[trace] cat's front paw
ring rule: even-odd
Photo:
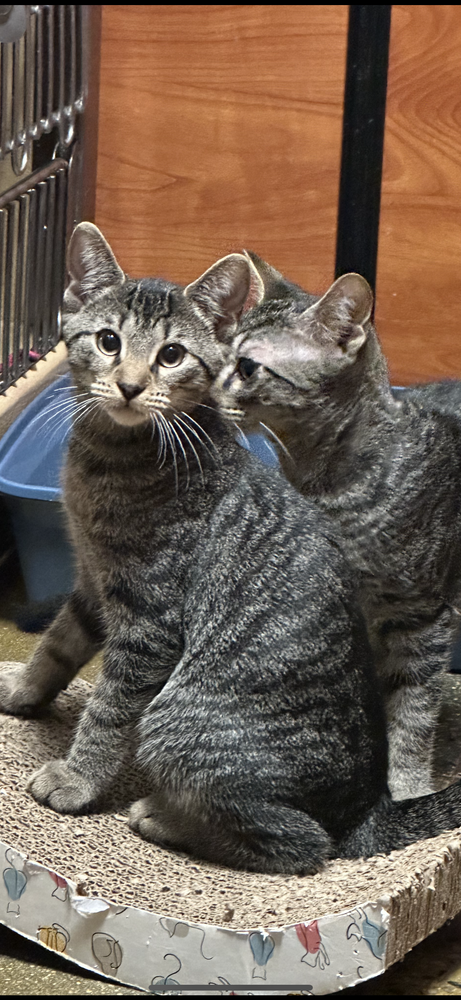
[[[34,685],[26,673],[26,666],[20,662],[0,662],[0,712],[13,715],[28,716],[36,714],[46,703],[42,693]]]
[[[75,814],[88,812],[97,799],[97,793],[93,783],[76,772],[72,770],[64,760],[58,760],[49,762],[33,773],[26,786],[31,795],[40,803],[58,812]]]

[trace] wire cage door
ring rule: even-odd
[[[83,5],[0,5],[0,394],[57,344],[60,336],[61,305],[65,275],[65,248],[69,231],[76,222],[93,215],[95,182],[100,6]]]

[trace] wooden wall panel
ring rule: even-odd
[[[393,5],[391,41],[377,291],[376,324],[391,364],[391,372],[395,382],[406,382],[448,376],[461,376],[461,5]]]
[[[103,5],[98,181],[96,219],[127,270],[136,275],[160,273],[179,281],[189,281],[224,253],[247,246],[259,252],[288,275],[313,290],[323,290],[333,277],[348,5]]]
[[[324,291],[333,276],[348,5],[103,5],[99,149],[96,218],[127,270],[138,275],[160,273],[186,283],[224,253],[248,245],[311,291]],[[461,5],[393,5],[378,278],[376,321],[396,384],[461,373]]]

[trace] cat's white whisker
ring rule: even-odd
[[[72,406],[76,405],[76,401],[75,397],[71,397],[65,399],[55,400],[51,405],[47,406],[46,414],[51,414],[58,411],[62,408],[68,406]],[[83,398],[84,395],[87,399],[87,394],[81,394]],[[42,415],[42,414],[38,415],[38,420]]]
[[[264,437],[264,444],[265,446],[268,450],[271,456],[278,461],[278,456],[276,450],[272,444],[268,441],[266,437]]]
[[[76,387],[72,385],[66,385],[52,390],[51,395],[54,397],[51,401],[50,407],[68,401],[75,401],[87,396],[89,391],[85,390],[77,393]]]
[[[188,427],[181,419],[180,414],[176,414],[174,419],[179,421],[184,435],[189,444],[189,446],[192,450],[196,459],[203,485],[205,485],[205,479],[202,464],[198,452],[190,438],[187,431],[191,431],[203,447],[203,442],[194,431],[192,427]],[[210,458],[214,458],[211,454]]]
[[[199,432],[201,432],[209,443],[212,449],[214,458],[218,463],[222,460],[218,450],[212,439],[201,425],[189,414],[184,411],[181,411],[182,418],[192,423]],[[204,448],[211,454],[209,449],[203,440],[196,433]],[[193,427],[189,427],[189,424],[186,424],[193,433],[195,433]]]
[[[209,404],[205,404],[197,401],[193,399],[182,396],[182,400],[186,403],[191,403],[193,406],[207,409],[211,411],[216,414],[218,410],[216,406],[210,406]]]
[[[41,433],[45,432],[47,443],[51,443],[59,436],[59,441],[63,441],[66,436],[68,436],[71,425],[69,418],[64,418],[57,423],[49,425],[48,427],[43,426],[41,429]]]
[[[159,446],[160,450],[159,454],[161,459],[160,468],[162,468],[166,460],[168,451],[167,442],[163,426],[163,419],[160,414],[156,414],[156,419],[158,423],[158,427],[160,438]]]
[[[177,454],[174,436],[173,436],[169,421],[162,414],[162,418],[164,423],[164,429],[171,447],[171,451],[173,460],[175,476],[175,481],[176,497],[178,494],[178,490],[179,480],[178,473]]]
[[[266,425],[260,420],[260,425],[266,432],[270,434],[280,447],[286,456],[292,461],[294,461],[289,451],[277,435],[271,428]]]
[[[177,440],[183,456],[186,467],[186,491],[189,489],[190,483],[189,465],[187,455],[180,437],[179,431],[177,429],[174,425],[175,423],[175,419],[173,416],[173,421],[170,425],[171,429]]]
[[[86,391],[77,393],[75,387],[67,385],[52,389],[50,394],[54,396],[55,398],[52,402],[59,403],[60,399],[56,399],[56,394],[64,395],[70,399],[75,399],[80,398],[87,394]]]
[[[167,457],[168,447],[164,426],[165,418],[161,412],[156,412],[154,413],[159,432],[159,441],[158,460],[161,459],[159,468],[163,468]],[[159,446],[161,441],[161,447]]]
[[[199,456],[195,447],[188,435],[184,425],[180,417],[176,414],[174,418],[175,423],[177,421],[180,423],[182,432],[195,456],[200,472],[202,483],[205,486],[205,481],[202,464],[201,464]],[[188,429],[192,431],[192,428],[188,428]]]
[[[250,451],[250,446],[249,439],[243,431],[241,427],[233,420],[231,421],[237,432],[237,439],[239,443],[243,443],[246,448]]]
[[[40,425],[42,430],[47,424],[51,423],[60,417],[63,413],[73,413],[76,404],[68,401],[67,402],[61,401],[59,407],[47,408],[47,415],[45,421]]]
[[[94,399],[89,401],[89,404],[87,408],[82,410],[78,415],[73,421],[74,426],[80,422],[85,416],[92,414],[93,416],[100,405],[100,400]]]
[[[93,400],[87,398],[77,404],[72,400],[61,401],[59,407],[55,407],[41,426],[41,433],[45,432],[47,436],[48,442],[53,442],[61,431],[59,441],[62,442],[69,433],[70,429],[77,422],[79,414],[83,416],[88,410]]]
[[[212,460],[212,461],[216,463],[221,461],[220,455],[216,456],[216,447],[213,452],[209,449],[206,443],[195,429],[185,422],[184,418],[189,416],[182,411],[181,412],[181,416],[176,413],[176,417],[180,422],[184,428],[194,435],[194,436],[208,454]],[[200,429],[200,425],[196,424],[196,426]]]
[[[158,416],[155,412],[150,412],[150,417],[152,425],[152,432],[151,439],[153,443],[156,435],[158,439],[157,444],[157,459],[158,463],[164,454],[165,446],[163,433]]]
[[[60,427],[60,417],[64,421],[71,421],[74,414],[80,408],[88,402],[86,401],[76,404],[72,401],[66,400],[68,401],[63,401],[56,407],[50,408],[47,410],[48,416],[41,426],[41,432],[49,425],[56,424]]]

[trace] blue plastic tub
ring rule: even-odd
[[[32,600],[40,600],[58,594],[69,593],[72,589],[74,572],[72,551],[67,535],[65,518],[61,501],[60,475],[66,453],[71,421],[66,407],[62,416],[56,404],[70,400],[70,376],[66,375],[59,378],[28,405],[0,440],[0,492],[9,511],[28,597]]]

